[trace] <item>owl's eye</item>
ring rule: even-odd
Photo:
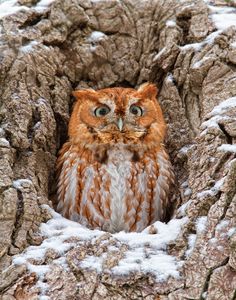
[[[142,116],[143,112],[142,108],[139,106],[135,105],[131,105],[130,109],[130,113],[136,116]]]
[[[110,109],[106,106],[101,106],[97,108],[96,108],[94,112],[95,116],[98,117],[102,117],[106,115],[110,112]]]

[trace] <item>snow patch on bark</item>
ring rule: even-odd
[[[224,30],[231,26],[236,26],[236,9],[235,9],[231,7],[219,7],[209,6],[211,14],[211,17],[216,27],[220,30]]]
[[[236,153],[236,145],[226,144],[222,144],[219,148],[218,146],[218,150],[224,152],[229,152]]]
[[[219,128],[219,126],[218,124],[222,121],[226,120],[230,120],[230,117],[225,115],[224,114],[232,109],[236,108],[236,97],[231,97],[222,102],[218,105],[214,107],[212,111],[206,116],[207,120],[202,123],[201,128],[203,130],[201,134],[202,135],[206,133],[206,130],[210,128],[210,127],[214,127]]]
[[[174,219],[166,224],[158,221],[153,224],[151,228],[155,228],[156,234],[149,234],[150,227],[146,228],[143,232],[139,233],[134,232],[130,233],[121,232],[110,235],[117,241],[119,245],[125,244],[129,247],[124,256],[115,267],[111,268],[108,272],[120,275],[128,274],[134,271],[146,273],[152,273],[156,278],[160,282],[171,276],[178,278],[180,277],[178,269],[182,266],[183,262],[179,261],[174,257],[167,254],[166,250],[169,243],[175,240],[180,232],[183,225],[188,221],[187,217],[179,219]],[[44,282],[44,275],[48,272],[51,267],[51,263],[41,266],[37,265],[37,261],[44,260],[46,255],[47,251],[53,251],[61,257],[53,260],[52,263],[60,264],[67,269],[67,264],[65,255],[71,249],[87,241],[94,243],[102,236],[108,233],[98,230],[91,230],[82,226],[78,223],[65,219],[61,215],[57,213],[47,205],[43,205],[50,213],[53,217],[47,223],[43,223],[40,228],[41,234],[45,238],[41,245],[28,247],[25,252],[14,257],[13,263],[17,265],[25,264],[30,272],[35,272],[38,277],[38,287],[42,286],[41,295],[45,295],[47,288]],[[104,253],[100,256],[88,255],[80,262],[80,267],[91,269],[99,273],[103,272],[104,264],[104,260],[109,253]],[[14,184],[17,187],[21,186],[22,181],[17,180]],[[113,250],[110,247],[108,252]]]

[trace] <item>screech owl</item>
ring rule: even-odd
[[[109,232],[128,231],[141,231],[156,220],[163,220],[169,203],[168,196],[169,189],[174,177],[170,161],[164,147],[163,143],[166,130],[166,126],[161,109],[156,99],[157,89],[155,85],[147,83],[135,90],[131,88],[108,88],[100,90],[78,90],[73,93],[77,100],[74,106],[68,129],[69,141],[65,143],[59,153],[57,164],[58,177],[57,204],[57,211],[67,218],[80,223],[90,228],[98,228]]]

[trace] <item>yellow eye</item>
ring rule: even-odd
[[[130,108],[130,113],[136,116],[142,116],[143,115],[143,111],[141,107],[136,105],[131,105]]]
[[[110,109],[106,106],[101,106],[97,108],[96,108],[94,112],[95,116],[98,117],[102,117],[106,115],[110,112]]]

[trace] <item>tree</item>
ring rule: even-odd
[[[34,1],[20,0],[17,13],[3,17],[0,24],[1,58],[0,71],[1,95],[0,118],[1,122],[0,137],[0,177],[1,221],[0,232],[1,254],[0,267],[3,271],[0,280],[1,299],[37,299],[40,293],[53,299],[216,299],[227,300],[236,298],[236,236],[235,232],[236,214],[236,161],[235,157],[236,119],[236,47],[236,27],[224,26],[220,31],[211,19],[215,20],[206,3],[200,0],[172,1],[100,0],[57,0],[49,7]],[[179,276],[158,281],[153,274],[140,271],[120,275],[111,271],[130,252],[130,245],[107,233],[90,234],[85,238],[69,236],[61,238],[67,225],[45,205],[52,205],[55,188],[55,176],[54,167],[57,151],[67,138],[67,126],[73,102],[71,95],[73,89],[86,87],[99,88],[111,86],[136,86],[146,81],[155,82],[159,89],[159,97],[169,128],[167,147],[176,172],[177,184],[174,197],[179,204],[174,217],[184,221],[177,238],[170,243],[165,251],[179,263]],[[87,268],[83,263],[86,257],[100,258],[101,269]],[[33,249],[36,257],[18,256],[25,249]],[[43,252],[41,246],[44,239],[54,243]],[[54,214],[54,219],[45,224]],[[61,241],[57,252],[57,241]]]

